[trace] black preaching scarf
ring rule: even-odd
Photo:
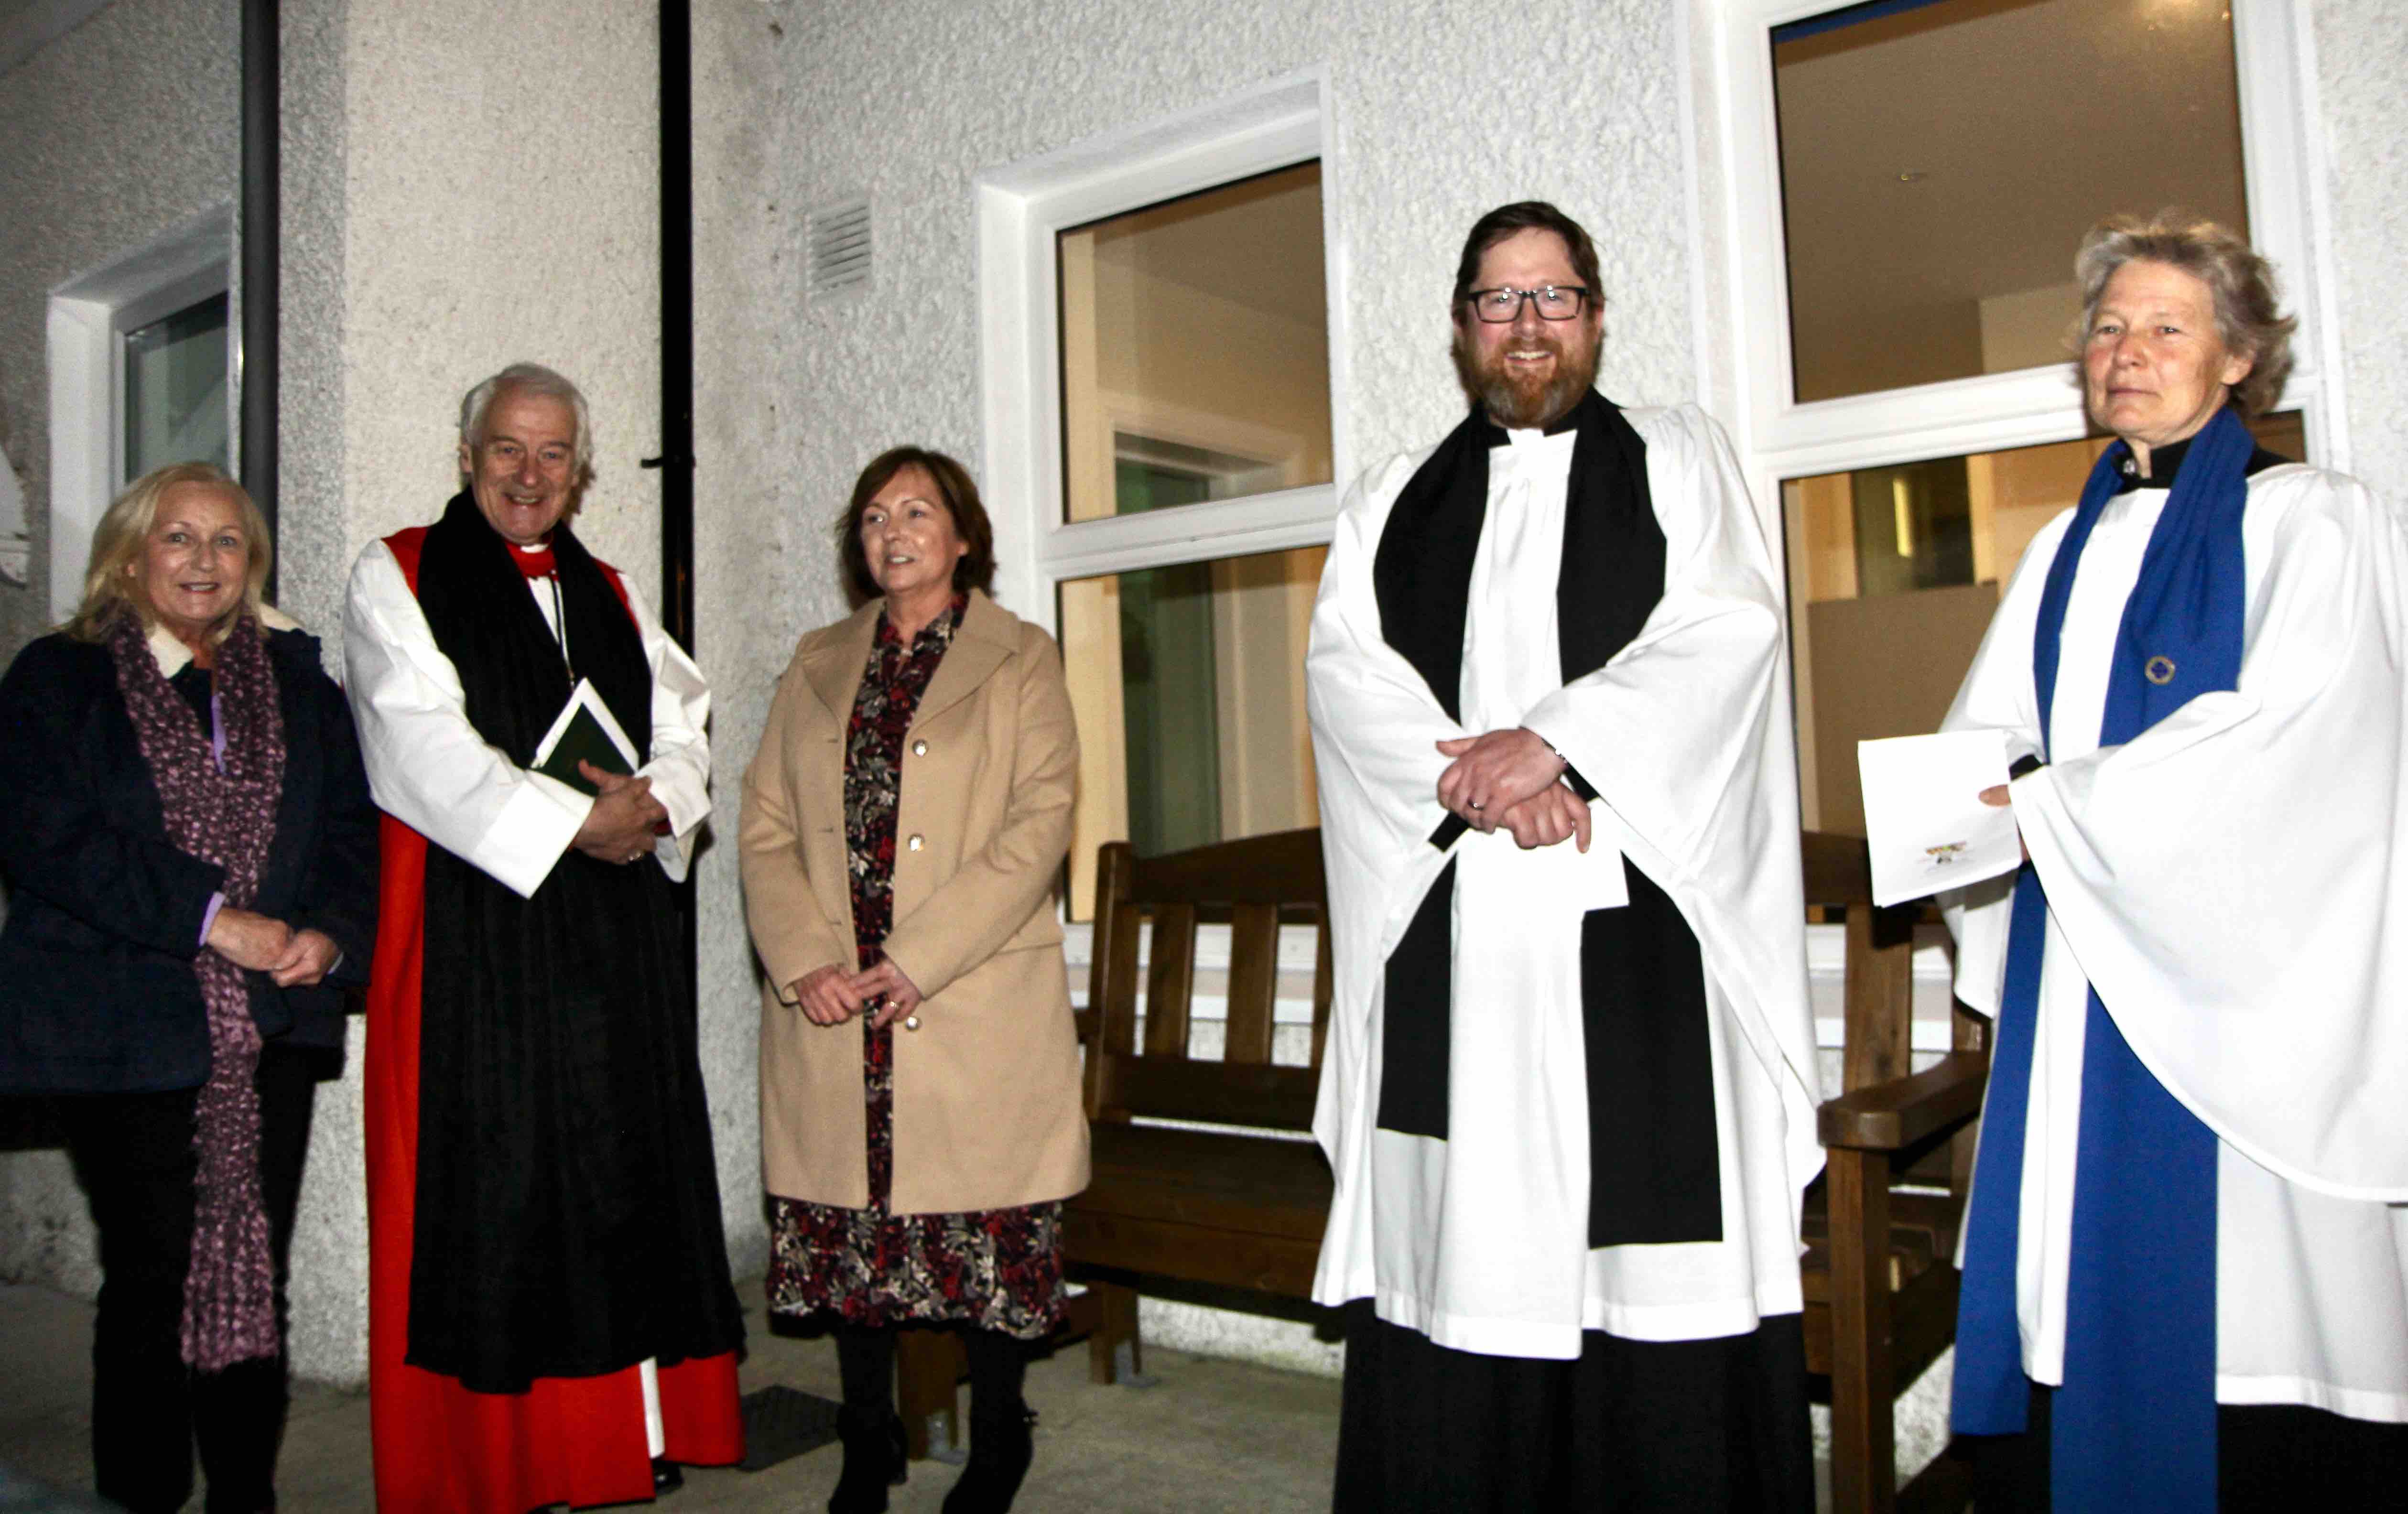
[[[1548,434],[1577,428],[1568,484],[1561,571],[1557,580],[1558,653],[1567,684],[1601,667],[1637,635],[1662,594],[1666,541],[1656,518],[1646,476],[1644,444],[1620,409],[1592,390]],[[1383,639],[1421,672],[1448,717],[1458,721],[1462,651],[1472,564],[1484,524],[1490,451],[1508,443],[1506,433],[1476,409],[1447,436],[1408,481],[1389,513],[1372,569]]]
[[[523,1393],[535,1377],[593,1377],[655,1357],[665,1365],[732,1350],[742,1333],[725,1259],[691,989],[674,936],[679,901],[657,864],[612,865],[570,848],[528,899],[439,846],[429,845],[426,867],[416,1186],[408,1361],[480,1392]],[[436,643],[459,671],[470,724],[514,763],[524,767],[571,692],[563,654],[506,542],[463,492],[425,536],[416,590]],[[649,755],[652,685],[639,634],[601,569],[564,523],[551,536],[567,646],[620,723]]]
[[[1626,860],[1629,905],[1584,916],[1581,948],[1591,1152],[1590,1246],[1720,1240],[1718,1158],[1701,959],[1695,937],[1671,899]],[[1619,408],[1592,390],[1548,434],[1576,430],[1567,484],[1562,554],[1555,587],[1561,678],[1567,684],[1602,667],[1636,636],[1663,595],[1666,545],[1647,481],[1644,443]],[[1446,714],[1460,721],[1460,681],[1470,577],[1487,510],[1489,453],[1509,438],[1476,407],[1414,472],[1390,510],[1372,564],[1383,638],[1420,672]],[[1449,1122],[1453,864],[1432,887],[1386,964],[1380,1128],[1444,1139]],[[1459,821],[1432,838],[1443,847],[1460,831]]]

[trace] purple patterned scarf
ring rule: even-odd
[[[126,615],[110,629],[108,642],[125,705],[158,793],[167,836],[183,852],[223,868],[224,906],[247,908],[253,901],[275,828],[286,753],[278,689],[261,630],[245,615],[219,649],[214,672],[219,714],[225,735],[222,769],[207,733],[161,671],[137,616]],[[279,1355],[271,1252],[259,1174],[259,1112],[254,1079],[261,1047],[243,971],[213,950],[202,950],[194,961],[211,1036],[210,1072],[196,1099],[194,1216],[181,1332],[182,1359],[199,1371],[220,1371],[243,1360]]]

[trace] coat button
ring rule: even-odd
[[[910,836],[907,843],[908,850],[915,852],[921,850],[924,846],[924,836],[916,834]]]
[[[924,739],[913,741],[911,749],[912,754],[916,756],[924,756],[927,751],[927,744]]]
[[[916,1032],[921,1026],[921,1020],[915,1013],[904,1018],[902,1023],[904,1029],[908,1032]]]

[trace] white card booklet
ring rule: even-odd
[[[2022,849],[2013,807],[1984,805],[1978,796],[1984,789],[2008,782],[2007,733],[1998,730],[1975,730],[1859,742],[1859,764],[1875,905],[1885,907],[2011,872],[2021,864]]]

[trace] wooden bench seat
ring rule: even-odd
[[[1065,1204],[1066,1261],[1089,1292],[1074,1302],[1072,1333],[1089,1332],[1092,1376],[1111,1383],[1123,1360],[1141,1370],[1135,1290],[1149,1278],[1308,1298],[1333,1185],[1309,1130],[1326,1036],[1332,982],[1318,832],[1297,831],[1144,860],[1118,842],[1101,851],[1089,1004],[1080,1016],[1094,1151],[1092,1186]],[[1832,1378],[1835,1508],[1844,1511],[1963,1507],[1963,1465],[1944,1459],[1902,1491],[1893,1484],[1891,1400],[1952,1338],[1956,1292],[1955,1250],[1973,1118],[1979,1110],[1988,1055],[1984,1026],[1958,1010],[1954,1050],[1920,1073],[1911,1070],[1913,911],[1875,911],[1862,840],[1808,834],[1804,849],[1806,901],[1842,912],[1847,931],[1845,1091],[1821,1107],[1818,1128],[1830,1165],[1808,1194],[1804,1329],[1810,1369]],[[1316,937],[1309,1064],[1272,1062],[1281,924],[1312,924]],[[1197,948],[1199,922],[1229,923],[1228,1013],[1221,1059],[1193,1056]],[[905,1413],[924,1419],[951,1408],[960,1366],[959,1346],[939,1335],[904,1361]],[[1147,1121],[1210,1121],[1214,1130]]]
[[[1122,1362],[1142,1371],[1136,1286],[1146,1278],[1244,1290],[1297,1300],[1308,1297],[1334,1185],[1326,1163],[1309,1136],[1332,987],[1319,831],[1303,829],[1140,860],[1125,842],[1100,849],[1088,1006],[1077,1017],[1087,1061],[1083,1093],[1094,1145],[1091,1186],[1065,1203],[1064,1248],[1072,1278],[1084,1286],[1058,1339],[1087,1336],[1094,1380],[1116,1382]],[[951,1333],[907,1333],[898,1385],[913,1457],[929,1454],[931,1422],[952,1434],[964,1354]],[[1308,1064],[1273,1063],[1282,925],[1311,926],[1316,940]],[[1198,925],[1226,923],[1231,939],[1221,1058],[1193,1057]],[[1213,1130],[1146,1121],[1208,1121]]]
[[[1144,1276],[1307,1298],[1334,1188],[1321,1150],[1308,1138],[1332,988],[1319,831],[1304,829],[1141,860],[1123,842],[1105,846],[1098,856],[1085,1084],[1095,1153],[1092,1185],[1065,1207],[1065,1248],[1074,1274],[1100,1296],[1090,1344],[1093,1377],[1113,1382],[1122,1358],[1142,1364],[1133,1284]],[[1282,924],[1310,925],[1316,940],[1309,1064],[1273,1063]],[[1194,1056],[1197,927],[1226,921],[1231,933],[1221,1057]],[[1206,1121],[1211,1129],[1148,1123],[1154,1121]]]
[[[1100,1123],[1095,1127],[1095,1175],[1091,1187],[1068,1207],[1065,1220],[1065,1250],[1080,1264],[1297,1296],[1308,1294],[1332,1194],[1332,1177],[1317,1145],[1143,1124]]]

